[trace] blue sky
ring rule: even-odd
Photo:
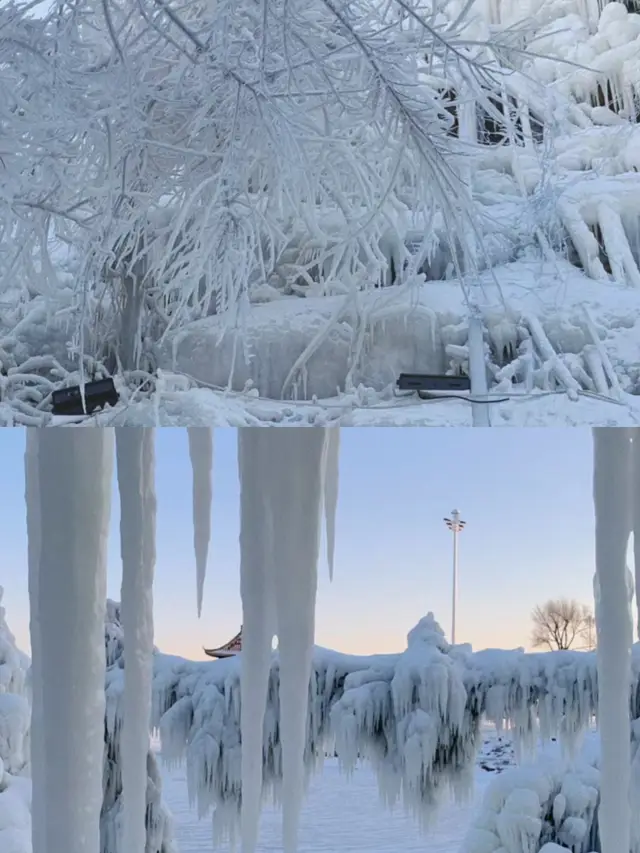
[[[459,642],[470,642],[477,648],[528,645],[531,607],[551,597],[568,596],[590,604],[592,575],[594,571],[591,438],[589,429],[492,430],[396,428],[362,429],[342,429],[340,498],[338,508],[335,577],[330,584],[323,551],[317,612],[317,643],[347,652],[360,653],[403,650],[406,632],[430,609],[449,633],[451,614],[451,537],[442,520],[456,506],[468,523],[460,538],[460,589],[457,632]],[[156,643],[162,650],[194,658],[202,657],[202,645],[220,645],[238,630],[241,620],[238,565],[239,497],[235,429],[215,430],[213,531],[202,619],[197,618],[191,519],[191,485],[186,430],[162,429],[157,433],[158,551],[155,593]],[[1,557],[0,584],[4,586],[8,621],[23,648],[28,649],[28,610],[23,461],[24,431],[0,431],[0,452],[5,500],[0,520]],[[109,576],[109,596],[119,598],[118,495],[114,488]]]

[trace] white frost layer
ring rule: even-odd
[[[213,443],[213,430],[208,427],[187,428],[193,483],[193,530],[197,580],[197,605],[198,617],[201,613],[211,530]]]
[[[34,793],[42,806],[36,817],[41,824],[34,833],[35,852],[60,851],[67,853],[98,853],[100,847],[99,828],[102,794],[105,697],[104,619],[106,596],[106,550],[109,525],[113,438],[111,429],[61,430],[35,430],[32,462],[37,466],[37,494],[39,519],[36,611],[41,635],[32,635],[36,670],[41,682],[41,713],[33,717],[34,743],[45,750],[44,764],[33,777]],[[27,489],[28,500],[34,499],[34,492]]]
[[[629,694],[632,636],[629,592],[626,563],[627,546],[632,524],[631,453],[631,430],[612,430],[594,429],[594,498],[596,521],[596,568],[595,585],[599,695],[598,720],[602,744],[601,770],[602,774],[601,802],[599,818],[602,853],[619,853],[630,849],[630,733]]]
[[[155,564],[156,508],[155,481],[154,430],[119,428],[116,432],[117,469],[121,511],[120,532],[123,570],[122,587],[122,615],[126,641],[124,649],[125,681],[123,727],[121,738],[122,772],[124,806],[123,847],[129,853],[145,853],[147,836],[145,823],[147,788],[147,759],[149,744],[153,658],[153,584]]]

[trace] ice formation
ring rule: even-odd
[[[104,228],[123,227],[120,238],[128,244],[133,232],[156,248],[146,254],[151,293],[137,305],[140,323],[121,330],[125,339],[137,335],[159,345],[158,364],[190,375],[194,382],[242,391],[249,381],[264,396],[333,397],[353,383],[380,390],[390,387],[400,370],[459,371],[485,359],[494,389],[580,389],[612,396],[637,389],[636,325],[627,350],[625,326],[639,314],[634,292],[640,285],[638,74],[640,19],[635,2],[607,3],[596,0],[484,0],[473,5],[463,36],[490,40],[495,47],[485,104],[477,86],[471,97],[444,60],[438,68],[416,67],[412,89],[450,115],[450,137],[439,140],[453,154],[456,134],[466,145],[470,194],[476,208],[479,233],[473,267],[495,266],[481,281],[483,338],[476,346],[460,281],[429,287],[430,280],[451,278],[454,272],[446,219],[438,212],[429,222],[419,209],[416,176],[400,189],[389,174],[389,159],[360,135],[359,141],[373,157],[362,177],[367,194],[347,183],[309,206],[304,193],[303,215],[293,215],[288,198],[260,209],[256,224],[244,217],[252,240],[222,226],[230,212],[218,198],[211,210],[198,198],[208,184],[190,184],[192,156],[199,164],[201,151],[183,149],[177,168],[154,174],[142,212],[123,222],[108,216]],[[5,396],[12,404],[0,416],[23,423],[42,423],[51,383],[72,383],[74,366],[63,321],[73,303],[73,282],[80,279],[72,252],[52,260],[43,234],[71,203],[38,212],[28,195],[29,217],[15,220],[44,260],[39,270],[41,291],[33,287],[34,263],[11,277],[22,283],[21,299],[11,291],[0,321]],[[388,206],[367,251],[345,249],[341,204],[358,197],[351,214],[358,218],[358,204],[369,207],[370,180],[383,174],[389,177]],[[271,161],[272,145],[261,151],[262,135],[243,123],[246,142],[276,167],[269,191],[292,181],[291,158]],[[118,320],[105,308],[92,329],[96,359],[114,346],[110,326]],[[458,0],[437,3],[439,20],[449,31],[468,8]],[[156,115],[146,129],[170,157],[164,121]],[[50,192],[77,195],[87,188],[72,181],[58,181]],[[336,255],[336,244],[352,258],[359,275],[351,277]],[[42,49],[34,21],[16,32]],[[582,305],[605,306],[594,326],[583,314]],[[128,122],[115,124],[124,135],[113,151],[129,151]],[[41,112],[55,122],[68,112],[40,102]],[[236,34],[247,50],[255,49],[251,27]],[[16,87],[30,80],[29,65],[16,71]],[[166,323],[167,335],[153,342],[156,323]],[[395,55],[398,43],[390,37],[381,47]],[[43,338],[55,353],[55,358],[41,356]],[[377,293],[380,278],[399,286]],[[409,278],[403,273],[408,259],[419,274]],[[186,207],[170,210],[170,198],[182,198]],[[39,128],[43,119],[34,105],[31,119]],[[366,294],[350,294],[354,277]],[[218,258],[219,239],[232,241]],[[181,233],[189,220],[193,244]],[[424,230],[434,235],[425,253]],[[195,136],[204,130],[192,115]],[[211,314],[198,324],[191,318],[207,312]],[[235,304],[246,309],[239,324]],[[349,161],[361,150],[348,146]],[[172,77],[165,84],[177,96]],[[366,14],[379,15],[379,3]],[[240,396],[246,414],[251,404]]]
[[[39,666],[34,674],[40,680],[37,710],[33,718],[33,748],[43,751],[32,769],[35,823],[34,832],[35,853],[47,850],[63,850],[67,853],[90,853],[99,849],[99,821],[103,798],[102,779],[105,697],[104,620],[106,596],[106,549],[109,526],[113,435],[110,429],[34,431],[27,457],[27,496],[37,520],[36,553],[28,555],[36,586],[35,612],[32,616],[32,647]]]
[[[324,493],[324,505],[328,562],[330,579],[333,579],[335,546],[335,534],[336,514],[339,486],[340,430],[332,427],[328,432],[327,439],[327,460]]]
[[[193,528],[197,581],[197,605],[198,617],[201,613],[211,530],[213,443],[213,430],[207,427],[188,428],[189,454],[192,468],[193,486]]]
[[[359,756],[371,762],[377,776],[382,798],[390,806],[401,802],[426,826],[446,792],[465,793],[473,766],[481,717],[511,730],[522,753],[535,746],[539,738],[559,737],[569,750],[576,745],[578,734],[589,727],[598,710],[596,653],[574,652],[525,653],[521,651],[490,650],[473,652],[464,647],[449,647],[432,616],[427,616],[409,635],[406,653],[357,657],[315,647],[313,656],[305,749],[305,770],[310,774],[322,760],[325,746],[335,744],[342,767],[349,772]],[[160,732],[164,755],[174,761],[186,760],[190,796],[202,817],[213,809],[216,842],[235,834],[240,817],[242,778],[241,722],[243,677],[240,659],[198,663],[159,654],[155,658],[153,692],[153,724]],[[253,764],[255,797],[260,778],[262,799],[283,797],[278,655],[269,657],[266,711],[263,716],[264,741],[260,758]],[[116,667],[110,673],[108,697],[110,726],[117,735],[124,675]],[[640,697],[640,646],[634,646],[632,660],[633,695]]]
[[[14,637],[9,628],[5,619],[5,610],[2,604],[3,590],[0,585],[0,761],[7,773],[16,774],[24,772],[29,762],[29,743],[30,707],[26,692],[26,678],[29,665],[28,658],[17,649]]]
[[[322,428],[240,431],[237,443],[241,488],[241,580],[244,650],[239,659],[197,664],[152,652],[151,598],[154,554],[153,432],[118,435],[118,472],[122,511],[124,638],[117,605],[109,604],[105,631],[105,576],[113,436],[111,430],[52,430],[29,434],[26,459],[30,589],[33,611],[33,836],[35,853],[51,848],[80,853],[98,850],[98,826],[103,853],[119,851],[122,827],[133,849],[171,853],[170,828],[161,801],[156,765],[148,749],[148,695],[130,695],[127,686],[127,660],[144,684],[152,668],[151,725],[159,731],[168,760],[186,759],[189,789],[201,815],[215,808],[214,829],[217,839],[239,831],[245,853],[255,850],[261,800],[272,794],[283,804],[283,850],[295,852],[298,817],[307,774],[321,759],[327,739],[333,742],[347,771],[362,756],[373,763],[385,803],[401,802],[426,825],[444,792],[466,790],[481,717],[512,728],[520,748],[531,747],[538,737],[558,736],[570,746],[598,713],[602,735],[600,832],[603,853],[629,849],[629,683],[634,717],[640,709],[640,646],[631,649],[629,594],[625,565],[626,543],[632,524],[631,431],[607,430],[595,433],[594,501],[596,510],[598,654],[565,652],[537,654],[449,646],[431,613],[410,632],[404,654],[355,657],[313,647],[315,597],[322,514],[328,527],[334,524],[337,483],[337,436]],[[497,811],[495,831],[506,853],[532,853],[543,838],[545,792],[536,797],[524,786],[509,792]],[[591,832],[586,817],[568,803],[580,786],[561,788],[551,806],[560,830],[552,842],[575,846]],[[126,817],[129,806],[144,804],[142,762],[147,757],[145,838],[139,813]],[[106,728],[102,694],[106,643]],[[274,632],[280,641],[278,655],[270,653]],[[62,671],[56,664],[62,653],[69,666]],[[102,738],[107,739],[103,784]],[[127,653],[127,624],[133,640]]]
[[[632,635],[629,591],[626,562],[628,540],[632,527],[632,480],[629,473],[632,469],[632,430],[595,429],[594,434],[594,498],[596,522],[596,565],[595,588],[599,696],[598,721],[602,746],[601,768],[602,784],[599,818],[602,853],[616,853],[630,849],[630,734],[629,694]]]
[[[121,511],[120,527],[122,566],[122,614],[124,631],[127,639],[124,648],[124,663],[125,683],[121,740],[122,778],[124,797],[123,824],[123,849],[130,853],[146,853],[147,756],[149,751],[149,723],[151,711],[151,691],[153,660],[153,584],[155,564],[156,520],[154,429],[119,429],[116,434],[117,471]]]
[[[274,626],[277,630],[279,650],[279,700],[282,754],[283,853],[296,853],[299,814],[303,797],[308,693],[315,628],[315,607],[320,536],[328,437],[325,429],[272,430],[243,429],[239,431],[239,458],[242,498],[241,541],[250,553],[241,562],[242,581],[243,625],[250,629],[249,653],[242,647],[243,686],[248,688],[249,701],[243,699],[242,726],[250,726],[251,737],[243,743],[243,771],[247,773],[247,788],[250,796],[243,819],[243,851],[254,853],[257,836],[259,771],[261,767],[262,720],[266,704],[267,666]]]
[[[34,784],[32,795],[32,830],[33,848],[38,853],[45,850],[46,829],[44,816],[45,798],[45,763],[44,740],[45,727],[43,701],[44,681],[42,675],[42,647],[40,627],[39,604],[40,600],[39,589],[40,529],[40,503],[38,483],[39,476],[37,432],[28,429],[26,436],[25,463],[25,491],[28,543],[28,567],[30,610],[30,628],[32,659],[31,675],[32,695],[31,738],[31,773]]]
[[[5,853],[31,853],[31,782],[26,776],[29,770],[30,736],[30,707],[27,695],[26,681],[29,664],[28,658],[17,649],[14,638],[5,620],[5,610],[2,604],[3,590],[0,586],[0,852]]]
[[[123,793],[124,757],[121,750],[123,746],[125,676],[123,672],[125,647],[121,607],[112,601],[107,601],[104,635],[107,668],[106,677],[106,710],[103,801],[100,823],[101,853],[124,853],[130,849],[124,846],[125,811],[127,798]],[[145,853],[175,853],[172,822],[162,798],[162,781],[155,753],[149,746],[149,725],[139,746],[146,744],[145,766],[146,770],[145,801],[142,812],[146,834]],[[117,686],[114,690],[114,678]]]
[[[600,791],[600,771],[592,763],[583,759],[571,764],[566,761],[547,759],[535,765],[509,769],[495,778],[486,791],[480,808],[464,840],[460,853],[586,853],[601,849],[598,829],[597,808]]]

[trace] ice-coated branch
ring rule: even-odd
[[[32,618],[34,673],[40,682],[35,695],[34,748],[44,750],[34,765],[33,784],[35,806],[34,853],[63,850],[67,853],[98,853],[100,846],[99,830],[102,801],[102,773],[105,702],[104,622],[106,594],[106,551],[110,512],[110,497],[113,457],[113,433],[111,429],[61,430],[35,430],[27,451],[27,495],[31,542],[29,554],[37,631]]]
[[[153,585],[155,562],[156,514],[154,429],[117,428],[116,433],[117,470],[121,511],[120,530],[123,573],[122,580],[122,611],[123,625],[127,640],[124,650],[125,682],[123,710],[122,753],[123,803],[123,849],[131,853],[146,853],[147,756],[149,749],[149,724],[151,712],[151,689],[153,666]]]

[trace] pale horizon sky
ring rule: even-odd
[[[390,652],[404,650],[406,634],[421,616],[432,610],[445,631],[450,635],[452,538],[443,521],[455,506],[468,524],[460,536],[460,572],[457,628],[458,642],[470,642],[476,648],[529,646],[531,608],[551,598],[570,597],[591,605],[594,565],[594,526],[592,496],[592,437],[589,429],[522,429],[344,428],[342,434],[334,583],[329,582],[324,545],[321,556],[316,625],[316,644],[351,653]],[[155,593],[156,645],[164,652],[203,659],[202,646],[219,646],[237,632],[242,621],[239,588],[239,494],[235,429],[215,430],[212,538],[202,618],[198,621],[191,520],[191,479],[186,430],[176,428],[157,431],[158,542]],[[26,527],[24,497],[24,430],[2,430],[0,441],[5,500],[0,525],[2,548],[0,578],[9,625],[22,649],[29,649]],[[109,596],[118,599],[120,582],[118,495],[114,487],[109,554]]]

